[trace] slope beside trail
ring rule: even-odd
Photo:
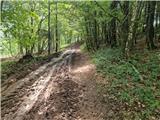
[[[36,70],[27,75],[26,77],[14,82],[7,87],[3,86],[1,88],[1,112],[2,120],[103,120],[104,113],[105,109],[100,103],[97,96],[95,74],[96,74],[95,67],[90,61],[89,55],[81,52],[78,45],[76,45],[67,50],[63,52],[61,56],[57,58],[53,58],[50,62],[45,64],[41,66]]]

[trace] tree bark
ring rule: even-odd
[[[98,41],[97,36],[98,38],[97,29],[97,23],[96,19],[97,13],[98,12],[94,11],[94,17],[95,15],[94,22],[94,37],[95,43],[94,43],[97,50],[98,48]]]
[[[144,2],[142,1],[138,1],[137,5],[136,16],[133,28],[133,42],[131,47],[133,48],[134,44],[138,43],[137,42],[136,40],[137,38],[137,30],[139,23],[139,21],[141,17],[142,10],[144,7]]]
[[[128,34],[128,38],[125,45],[125,57],[128,59],[130,56],[130,52],[132,48],[133,41],[134,41],[133,37],[134,33],[132,32],[134,32],[134,28],[136,17],[137,3],[137,1],[136,1],[132,3],[131,3],[130,7],[129,18],[130,16],[130,21]]]
[[[58,40],[59,42],[58,37],[58,8],[57,4],[58,4],[56,0],[56,47],[55,45],[56,49],[56,52],[58,52],[58,42],[59,44]]]
[[[146,23],[147,21],[146,26],[146,38],[148,49],[155,49],[156,47],[153,40],[154,40],[154,25],[153,27],[154,21],[154,17],[155,11],[156,1],[148,1],[147,4],[148,2],[147,6],[148,4],[147,9],[147,14],[148,12],[147,19]]]
[[[122,37],[123,35],[122,40],[123,38],[122,45],[122,49],[124,54],[125,52],[125,48],[126,42],[128,38],[129,25],[128,21],[129,23],[129,16],[128,18],[129,14],[129,1],[125,1],[123,5],[123,9],[124,13],[123,13],[125,17],[124,16],[124,21],[122,25],[122,32],[123,30]]]
[[[2,0],[1,3],[1,24],[2,26],[3,18],[3,14],[2,16],[3,12],[3,5],[4,1]]]
[[[48,0],[48,55],[50,55],[51,51],[51,36],[50,23],[50,0]]]
[[[110,31],[111,29],[110,36],[111,46],[112,48],[116,46],[117,42],[116,37],[116,19],[117,18],[113,17],[110,24]],[[111,4],[111,10],[115,10],[116,9],[118,4],[117,5],[118,2],[117,1],[113,1]]]

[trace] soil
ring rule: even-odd
[[[75,45],[63,52],[60,57],[53,58],[48,62],[42,65],[38,69],[34,70],[24,77],[25,78],[18,79],[15,77],[10,78],[10,83],[2,84],[1,89],[1,93],[2,97],[1,102],[1,112],[2,120],[104,120],[105,112],[107,108],[100,102],[96,89],[96,73],[95,66],[91,62],[88,54],[82,53],[80,50],[79,45]]]
[[[34,71],[44,64],[46,64],[46,63],[51,61],[53,57],[54,58],[59,57],[61,53],[61,50],[60,52],[54,53],[48,56],[46,56],[34,57],[29,55],[29,56],[27,55],[22,57],[18,59],[16,59],[12,58],[10,62],[13,61],[15,62],[7,66],[7,69],[3,69],[3,66],[1,72],[2,73],[1,78],[1,83],[4,84],[10,84],[11,81],[12,83],[14,78],[14,80],[18,80],[23,78],[27,75],[31,73],[33,71]],[[3,62],[7,62],[8,61],[9,63],[9,59],[5,59],[7,60],[3,60]]]

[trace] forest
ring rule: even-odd
[[[22,0],[1,0],[1,11],[0,36],[1,92],[1,119],[4,120],[160,120],[160,1],[149,1],[137,0],[133,1],[81,0]]]

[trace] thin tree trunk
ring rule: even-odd
[[[30,26],[31,24],[31,31],[30,40],[32,41],[34,39],[32,38],[34,33],[32,32],[34,32],[33,29],[34,21],[32,15],[30,20],[31,20]],[[29,48],[27,48],[27,54],[30,55],[32,54],[34,47],[34,42],[33,45],[29,46]],[[30,3],[31,8],[31,12],[34,12],[35,6],[34,5],[34,1],[31,0]]]
[[[97,21],[96,20],[97,12],[95,10],[94,15],[95,16],[94,23],[94,38],[95,42],[94,43],[97,50],[98,48],[98,44],[97,35],[98,37],[97,30]]]
[[[4,1],[2,0],[1,3],[1,24],[2,26],[3,18],[3,14],[2,16],[3,12],[3,5]]]
[[[112,48],[116,46],[117,42],[116,37],[116,19],[117,18],[113,17],[110,24],[110,30],[111,28],[110,36],[111,46]],[[117,4],[118,2],[117,1],[113,1],[111,4],[111,10],[115,10],[117,8]]]
[[[87,50],[90,50],[89,39],[89,31],[88,24],[86,16],[85,19],[84,17],[85,21],[86,25],[85,23],[86,34],[87,38],[86,36],[86,44]]]
[[[51,39],[50,26],[50,0],[48,0],[48,55],[50,55],[51,51]]]
[[[125,49],[125,57],[128,58],[129,58],[131,49],[132,48],[133,40],[133,34],[134,36],[133,31],[134,25],[136,17],[137,1],[136,1],[132,3],[131,2],[130,8],[130,12],[129,13],[131,14],[129,14],[131,18],[130,24],[129,27],[128,38],[126,42]]]
[[[123,40],[122,44],[123,52],[124,54],[125,52],[125,50],[126,42],[128,38],[129,24],[128,26],[129,19],[128,15],[129,17],[129,1],[125,1],[123,5],[123,9],[125,17],[125,19],[122,25],[122,29],[123,33],[122,32],[123,38],[122,37]]]
[[[132,49],[135,43],[136,44],[137,34],[137,30],[139,23],[139,21],[141,17],[142,10],[144,6],[144,2],[142,1],[138,1],[138,2],[137,6],[138,4],[136,12],[136,16],[133,28],[133,41],[134,43],[132,43]]]
[[[149,1],[147,2],[148,4],[148,10],[147,21],[146,26],[147,24],[146,31],[146,38],[148,49],[155,49],[156,47],[153,40],[154,40],[154,26],[153,25],[154,21],[154,17],[155,11],[156,1]]]
[[[58,37],[58,5],[57,4],[58,4],[56,0],[56,51],[57,53],[58,51],[58,40],[59,42]]]

